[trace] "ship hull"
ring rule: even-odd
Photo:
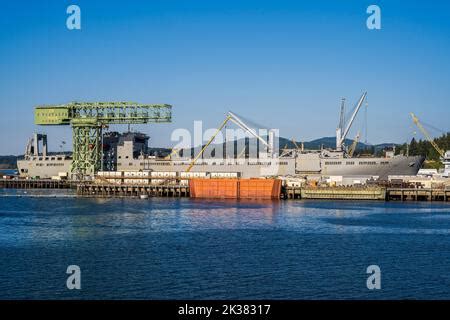
[[[333,176],[375,176],[385,180],[390,175],[416,175],[422,164],[424,159],[423,157],[413,157],[397,156],[390,158],[355,158],[325,159],[319,158],[313,159],[309,159],[307,164],[303,161],[296,158],[276,158],[268,160],[254,159],[249,159],[238,161],[234,160],[230,160],[226,162],[220,161],[214,162],[210,160],[199,160],[192,168],[189,172],[212,173],[236,173],[238,177],[245,178],[252,178],[272,176],[312,175]],[[132,160],[124,165],[119,164],[118,171],[137,170],[141,170],[161,172],[185,172],[189,167],[190,160],[181,161],[179,160]]]
[[[361,158],[347,159],[340,161],[333,161],[321,160],[321,164],[322,168],[321,173],[323,175],[357,176],[359,175],[363,176],[377,176],[381,179],[385,179],[390,175],[416,175],[420,168],[424,160],[424,157],[416,156],[418,157],[411,157],[397,156],[399,157],[387,158]]]

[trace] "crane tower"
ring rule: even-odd
[[[37,106],[34,111],[35,120],[35,124],[40,125],[71,125],[73,134],[73,159],[71,167],[71,172],[72,178],[79,180],[83,179],[87,176],[93,174],[100,169],[102,152],[102,129],[107,127],[111,124],[131,124],[164,123],[171,122],[171,105],[165,104],[161,104],[151,105],[132,102],[73,102],[68,104]]]

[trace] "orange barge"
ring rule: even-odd
[[[218,179],[192,179],[189,181],[190,197],[195,198],[215,198],[238,199],[279,199],[281,194],[281,180],[275,179],[225,179],[220,178]]]

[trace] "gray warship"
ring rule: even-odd
[[[344,144],[345,139],[360,108],[367,94],[363,92],[347,124],[343,119],[343,106],[341,106],[341,118],[336,133],[336,149],[306,150],[299,148],[284,149],[278,150],[278,140],[273,136],[274,130],[269,130],[266,138],[259,135],[239,117],[230,111],[226,119],[231,121],[241,128],[252,138],[256,141],[256,153],[243,152],[230,154],[223,150],[220,157],[215,155],[221,154],[216,145],[209,146],[211,139],[201,153],[184,150],[165,156],[150,154],[148,144],[150,136],[137,132],[127,132],[121,134],[117,132],[108,132],[103,135],[102,171],[151,171],[179,175],[184,172],[189,172],[194,176],[207,176],[252,178],[286,176],[300,177],[315,176],[361,176],[385,179],[390,175],[416,175],[423,163],[425,157],[419,156],[397,155],[392,151],[385,151],[384,157],[363,156],[353,157]],[[37,133],[28,143],[24,159],[17,162],[20,177],[32,177],[49,178],[70,172],[71,158],[65,154],[48,155],[47,148],[47,136]],[[42,153],[39,152],[39,141],[43,142]]]

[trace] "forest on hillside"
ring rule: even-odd
[[[406,143],[402,145],[398,145],[396,148],[396,154],[405,154],[409,153],[409,155],[421,155],[425,156],[428,162],[434,162],[441,167],[440,156],[436,149],[432,145],[429,141],[425,140],[417,140],[413,137],[411,141],[408,146]],[[440,136],[434,139],[435,143],[444,151],[450,150],[450,132],[445,133]]]

